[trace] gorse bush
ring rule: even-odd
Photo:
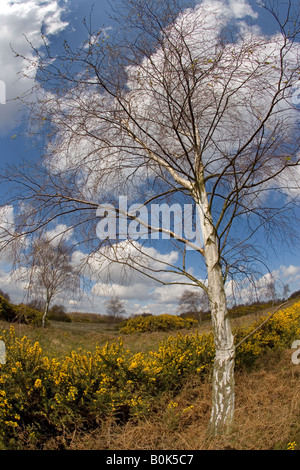
[[[238,329],[235,333],[235,341],[237,345],[241,340],[253,332],[253,334],[236,349],[236,362],[237,366],[242,365],[251,365],[260,354],[269,349],[282,349],[290,347],[293,339],[300,339],[300,301],[292,306],[283,310],[278,311],[268,322],[264,324],[261,328],[257,329],[264,321],[267,317],[263,317],[247,328]]]
[[[246,315],[250,315],[254,313],[271,308],[273,306],[273,302],[269,301],[269,302],[258,303],[254,303],[250,305],[238,305],[228,309],[228,312],[231,318],[237,318],[242,317]]]
[[[163,315],[149,316],[140,316],[127,320],[125,324],[120,325],[120,332],[126,334],[138,332],[169,331],[167,330],[190,328],[193,326],[197,325],[198,321],[193,318],[184,318],[168,314],[161,314]]]
[[[7,361],[0,369],[0,432],[5,443],[14,448],[22,447],[26,442],[38,447],[46,440],[51,437],[59,435],[65,431],[72,431],[76,428],[90,428],[96,425],[100,418],[119,411],[123,408],[129,409],[132,414],[137,413],[140,403],[140,397],[136,394],[134,388],[140,388],[127,383],[131,375],[128,369],[128,360],[121,341],[85,354],[81,351],[73,352],[62,361],[51,359],[43,355],[38,343],[32,344],[26,337],[18,338],[12,326],[8,332],[4,332],[2,338],[5,342]]]
[[[14,308],[13,305],[11,305],[9,301],[0,295],[0,319],[10,322],[14,321],[16,316],[16,313]]]
[[[42,313],[25,305],[21,304],[17,305],[14,305],[7,301],[4,297],[0,296],[0,320],[4,320],[10,322],[16,322],[28,324],[32,324],[38,326],[42,325]]]
[[[18,304],[20,305],[14,305],[15,317],[14,321],[16,321],[20,323],[29,324],[37,326],[42,326],[42,316],[43,316],[42,312],[38,311],[27,306],[22,304]]]
[[[51,359],[44,355],[38,343],[33,343],[25,337],[18,338],[12,325],[8,331],[3,330],[0,337],[6,344],[6,363],[0,366],[0,438],[8,448],[18,449],[33,448],[43,448],[48,440],[67,436],[76,430],[91,430],[108,417],[112,417],[120,422],[145,416],[153,410],[159,396],[164,392],[176,394],[191,374],[203,377],[212,369],[215,351],[212,333],[171,336],[162,342],[156,351],[133,354],[125,348],[121,339],[91,352],[75,351],[59,361],[55,358]],[[300,302],[291,307],[279,312],[243,343],[236,351],[236,360],[237,368],[254,364],[257,357],[269,348],[281,349],[289,348],[293,340],[300,338]],[[249,327],[235,331],[236,345],[263,322],[263,318]]]

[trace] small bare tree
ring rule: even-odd
[[[114,296],[109,299],[105,302],[106,306],[107,315],[108,315],[113,318],[112,319],[115,324],[116,320],[126,313],[126,311],[124,307],[124,302],[119,299],[118,297]]]
[[[266,283],[265,290],[265,297],[266,301],[270,301],[275,302],[277,295],[275,281],[275,279],[273,278]]]
[[[286,300],[288,299],[288,297],[290,290],[289,284],[284,284],[283,287],[283,299]]]
[[[181,295],[178,300],[178,314],[190,313],[195,314],[201,322],[203,312],[209,310],[209,303],[208,298],[204,291],[193,291],[186,288]]]
[[[37,239],[25,253],[23,268],[25,268],[22,275],[23,279],[28,280],[28,296],[32,295],[42,300],[43,308],[42,326],[45,327],[46,321],[50,306],[53,300],[62,294],[74,292],[78,288],[79,278],[78,274],[72,265],[70,255],[70,248],[62,241],[56,244],[52,244],[48,239]]]

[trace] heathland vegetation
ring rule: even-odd
[[[205,425],[209,418],[211,377],[215,351],[210,322],[173,316],[173,322],[167,315],[151,316],[144,315],[119,324],[94,322],[89,314],[83,322],[84,314],[72,315],[67,323],[49,319],[47,329],[37,327],[39,322],[23,315],[21,321],[12,323],[15,317],[4,317],[4,308],[19,311],[16,307],[1,297],[1,311],[0,338],[6,345],[6,362],[0,366],[0,441],[3,449],[204,449],[211,448],[268,449],[300,448],[300,419],[299,366],[292,363],[290,349],[293,341],[300,338],[300,300],[294,297],[264,324],[272,309],[248,313],[233,320],[236,346],[237,415],[232,431],[228,436],[211,439],[207,437]]]
[[[205,381],[211,386],[210,435],[220,436],[232,429],[236,411],[235,371],[254,366],[257,358],[269,351],[284,350],[298,333],[298,309],[279,314],[279,325],[274,317],[248,337],[244,330],[233,331],[228,310],[227,286],[253,292],[258,280],[265,281],[287,248],[296,254],[299,238],[299,183],[300,145],[298,129],[298,108],[294,99],[299,87],[299,51],[300,15],[295,1],[260,1],[256,11],[246,2],[214,2],[120,0],[113,6],[111,36],[107,35],[107,28],[84,20],[83,36],[77,47],[65,37],[60,45],[45,37],[40,48],[27,41],[31,48],[28,53],[14,51],[19,61],[26,65],[23,76],[32,78],[32,90],[19,97],[22,105],[27,104],[30,135],[40,149],[40,157],[8,165],[1,174],[0,250],[6,263],[11,253],[13,266],[27,287],[28,295],[42,295],[45,303],[42,321],[50,320],[48,309],[55,295],[75,298],[73,292],[92,285],[94,293],[112,284],[126,286],[129,279],[139,282],[141,274],[164,286],[188,286],[204,293],[209,301],[212,321],[187,330],[188,335],[159,331],[115,332],[115,342],[93,348],[88,341],[84,351],[62,349],[51,357],[42,344],[26,342],[36,317],[23,307],[7,319],[21,319],[25,328],[23,341],[12,329],[3,336],[8,345],[8,360],[1,371],[1,406],[4,446],[11,447],[30,445],[41,448],[52,445],[71,446],[82,432],[89,436],[109,420],[125,427],[136,422],[147,423],[154,415],[156,422],[164,396],[178,404],[178,396],[193,376],[200,389]],[[134,335],[149,336],[147,350],[132,350]],[[113,331],[123,307],[115,301],[108,305],[114,321],[110,326]],[[268,437],[267,446],[286,445],[281,425],[276,437]],[[67,337],[75,322],[60,322],[61,327],[56,329],[56,341],[62,328]],[[159,320],[145,319],[140,323],[148,330]],[[177,416],[179,407],[168,402],[167,411]],[[90,334],[81,322],[80,343]],[[262,27],[262,14],[272,22],[272,29]],[[204,419],[202,415],[197,418],[197,437]],[[156,344],[154,335],[163,335],[162,343]],[[243,411],[244,427],[250,413]],[[130,335],[129,348],[121,346]]]

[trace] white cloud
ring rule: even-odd
[[[30,90],[33,85],[32,80],[28,78],[23,78],[22,75],[27,65],[21,57],[15,59],[12,47],[15,52],[30,58],[34,58],[30,44],[25,40],[25,35],[34,47],[38,49],[43,45],[42,28],[45,36],[57,34],[67,26],[66,22],[62,21],[62,13],[69,0],[1,0],[0,19],[0,79],[6,84],[6,104],[0,105],[0,134],[5,135],[15,127],[20,124],[20,113],[19,104],[15,101],[10,101]],[[37,66],[33,66],[30,72],[30,77],[34,78],[37,70]]]
[[[147,283],[151,285],[153,281],[145,276],[147,274],[155,276],[155,270],[167,270],[163,274],[170,279],[170,276],[175,276],[171,273],[167,273],[168,265],[176,263],[179,255],[177,251],[172,251],[168,253],[161,253],[153,247],[144,247],[136,241],[125,240],[117,245],[103,247],[97,252],[90,255],[77,251],[73,254],[72,262],[78,265],[80,264],[85,265],[84,273],[94,281],[106,284],[111,284],[127,286],[141,282],[141,279],[147,279]]]
[[[0,262],[9,262],[11,258],[12,252],[12,247],[8,243],[8,242],[14,234],[15,229],[14,220],[14,211],[13,206],[9,205],[5,205],[7,206],[0,207]]]
[[[300,279],[300,266],[291,265],[287,266],[288,267],[282,265],[277,271],[277,277],[283,281],[283,282],[291,284],[299,283]]]
[[[123,241],[117,247],[113,246],[89,256],[78,251],[74,253],[72,262],[77,265],[81,263],[85,265],[84,274],[93,281],[92,294],[94,301],[99,300],[99,308],[101,309],[102,301],[106,298],[117,296],[123,300],[128,301],[127,313],[134,313],[148,311],[155,313],[168,310],[174,313],[177,307],[178,295],[188,286],[176,285],[163,285],[146,275],[147,273],[155,277],[157,273],[162,282],[170,283],[188,280],[168,271],[168,267],[165,263],[169,264],[178,262],[178,252],[174,251],[163,253],[152,247],[143,247],[143,252],[140,251],[142,247],[138,242]],[[137,262],[136,266],[141,272],[135,270],[133,260]],[[112,262],[113,258],[119,262]],[[159,271],[165,269],[164,273]]]
[[[92,291],[93,294],[102,298],[117,296],[123,300],[130,300],[149,301],[150,297],[150,291],[149,287],[146,282],[144,283],[137,283],[129,286],[117,284],[113,284],[97,283],[93,286]]]
[[[13,233],[14,229],[14,210],[12,205],[5,205],[7,206],[0,207],[0,237],[6,237],[7,234],[9,234]]]
[[[73,229],[69,229],[68,225],[63,224],[59,224],[52,229],[48,230],[45,234],[45,238],[51,242],[49,243],[56,245],[60,243],[60,241],[64,240],[65,241],[69,241],[71,238],[73,234]]]
[[[288,277],[293,276],[300,273],[300,267],[298,266],[291,265],[287,267],[283,266],[280,267],[283,274],[285,278]]]
[[[26,290],[28,287],[28,281],[25,280],[24,277],[26,274],[26,268],[20,268],[13,272],[9,269],[9,265],[5,263],[1,263],[0,272],[0,288],[5,292],[9,294],[12,302],[17,304],[25,301],[26,297]],[[28,277],[29,280],[29,274]],[[22,277],[22,279],[19,278]]]
[[[247,16],[251,16],[252,18],[256,18],[258,15],[254,12],[252,8],[246,0],[229,0],[229,7],[232,11],[235,18],[243,18]]]
[[[285,266],[285,264],[276,269],[263,275],[259,278],[251,282],[247,279],[239,282],[235,281],[230,281],[226,282],[225,291],[230,304],[231,302],[242,303],[269,300],[270,296],[270,292],[269,285],[274,282],[277,294],[279,298],[282,297],[284,285],[288,284],[291,293],[300,289],[300,266],[292,265]]]
[[[181,295],[185,290],[194,291],[199,292],[200,287],[196,286],[182,285],[172,285],[168,286],[160,286],[154,289],[153,293],[153,297],[156,303],[162,306],[168,305],[176,308],[178,304],[178,300]]]
[[[181,104],[185,91],[181,87],[178,75],[185,61],[190,67],[190,57],[194,57],[194,63],[201,63],[201,74],[205,69],[209,70],[220,46],[219,37],[221,32],[232,20],[236,20],[240,39],[226,45],[222,51],[214,68],[214,73],[203,77],[193,91],[193,99],[195,103],[195,113],[198,117],[199,131],[202,141],[207,141],[203,156],[208,174],[221,171],[222,165],[227,168],[228,160],[222,156],[232,155],[245,144],[245,151],[240,153],[237,163],[243,172],[249,161],[249,146],[247,142],[250,135],[255,135],[267,111],[271,108],[281,75],[280,56],[285,39],[277,33],[267,39],[257,27],[253,29],[240,19],[248,15],[256,17],[248,3],[233,0],[229,2],[208,0],[200,3],[194,10],[186,10],[178,18],[173,28],[168,31],[171,47],[167,41],[165,47],[158,49],[149,59],[145,58],[141,66],[128,68],[130,95],[133,111],[141,120],[145,117],[147,122],[151,121],[151,132],[160,136],[160,147],[164,147],[167,154],[180,154],[180,144],[167,120],[163,122],[164,116],[168,116],[168,100],[161,99],[165,91],[161,83],[159,72],[163,74],[166,63],[172,63],[167,80],[178,84],[171,94]],[[272,115],[268,117],[264,136],[258,144],[267,146],[262,164],[265,174],[276,174],[279,165],[285,164],[286,160],[277,158],[275,166],[273,155],[284,156],[289,142],[291,150],[294,143],[294,134],[299,118],[299,111],[287,100],[280,99],[274,107]],[[276,179],[276,185],[285,192],[300,195],[298,172],[293,169],[287,170]],[[286,76],[295,79],[294,69],[296,69],[300,50],[300,43],[294,42],[287,50],[284,57],[284,65]],[[212,103],[223,103],[227,103],[218,120],[218,125],[212,130],[217,111]],[[256,190],[254,194],[248,194],[244,204],[248,206],[254,201],[258,203],[258,195]],[[268,153],[269,140],[275,144]],[[185,48],[182,53],[179,61],[177,51]],[[293,184],[287,184],[292,174],[294,178]],[[159,133],[164,123],[164,135]],[[138,136],[139,130],[133,129]],[[186,40],[183,46],[182,36]],[[257,179],[262,175],[257,173]]]
[[[104,94],[99,94],[99,89],[85,87],[84,92],[80,86],[77,90],[72,89],[72,93],[67,93],[60,99],[52,95],[48,95],[48,106],[56,108],[57,116],[53,116],[53,123],[61,131],[58,136],[48,147],[50,169],[55,172],[78,168],[82,177],[79,183],[80,188],[84,193],[84,197],[93,199],[106,191],[113,189],[115,195],[119,190],[128,192],[130,187],[136,187],[128,184],[125,190],[122,183],[132,177],[136,183],[143,182],[146,173],[140,158],[141,151],[138,144],[133,143],[125,133],[121,135],[118,127],[111,126],[109,133],[107,129],[107,119],[101,120],[102,114],[112,106],[114,112],[117,104],[112,102],[111,97]],[[232,1],[205,0],[196,6],[194,10],[189,9],[182,12],[178,17],[174,27],[169,30],[173,42],[182,41],[181,31],[189,31],[185,36],[189,49],[198,59],[213,57],[215,50],[215,44],[222,29],[232,19],[255,15],[250,6],[245,0],[241,2]],[[145,74],[145,82],[151,82],[150,77],[156,78],[151,69],[153,63],[159,77],[160,64],[163,64],[163,49],[158,49],[153,55],[148,65],[146,58],[142,68],[128,67],[128,73],[129,77],[128,88],[132,87],[135,104],[139,107],[138,112],[139,117],[144,113],[149,118],[147,122],[155,122],[157,117],[157,103],[153,102],[152,92],[143,81],[143,70]],[[171,144],[174,152],[181,153],[181,145],[175,149],[177,139],[166,130],[165,143],[162,138],[162,146]],[[106,142],[98,138],[102,134],[108,134],[108,139],[112,140],[112,145],[106,146]],[[126,139],[128,139],[128,149],[136,145],[136,150],[128,151],[126,155],[122,155],[121,149],[126,148]],[[175,57],[169,56],[168,60],[179,60],[176,53]],[[137,74],[142,85],[142,89],[137,85]],[[187,54],[183,53],[182,60],[187,60]],[[161,100],[160,106],[164,106],[164,100]],[[205,86],[201,85],[205,96]],[[85,125],[88,129],[88,134],[85,133]],[[83,158],[85,163],[84,170],[82,166]],[[95,38],[91,37],[91,45]],[[178,65],[174,61],[175,69]],[[112,170],[107,172],[108,166]]]

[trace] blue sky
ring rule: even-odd
[[[30,47],[26,41],[24,35],[39,49],[42,45],[41,35],[45,34],[50,41],[52,50],[58,50],[64,39],[76,46],[84,40],[84,28],[81,22],[85,16],[89,17],[91,11],[94,26],[109,28],[115,26],[107,13],[110,9],[109,3],[105,0],[23,0],[13,1],[1,0],[0,21],[0,78],[6,85],[6,104],[0,104],[0,167],[13,163],[17,164],[22,159],[33,160],[39,157],[40,151],[27,134],[27,126],[26,111],[14,99],[31,87],[31,81],[23,79],[21,75],[24,65],[20,59],[15,58],[10,46],[25,55],[30,53]],[[178,287],[167,288],[159,286],[151,286],[152,294],[147,296],[147,282],[136,278],[134,286],[129,294],[129,289],[120,290],[119,294],[124,298],[128,313],[149,311],[153,313],[174,312],[177,305]],[[290,251],[278,245],[276,254],[270,252],[270,265],[275,275],[290,286],[291,292],[300,289],[300,266],[299,247]],[[0,269],[0,288],[11,294],[12,300],[18,302],[22,300],[23,289],[15,283],[10,281],[7,276],[7,265],[3,260]],[[86,311],[103,311],[102,303],[105,298],[96,291],[94,305],[85,296],[80,301],[71,303],[70,308],[77,308]],[[261,28],[268,33],[272,33],[274,29],[274,22],[268,19],[264,11],[251,0],[249,3],[258,14],[257,21]],[[246,1],[228,0],[229,6],[239,14],[239,9],[245,8]]]

